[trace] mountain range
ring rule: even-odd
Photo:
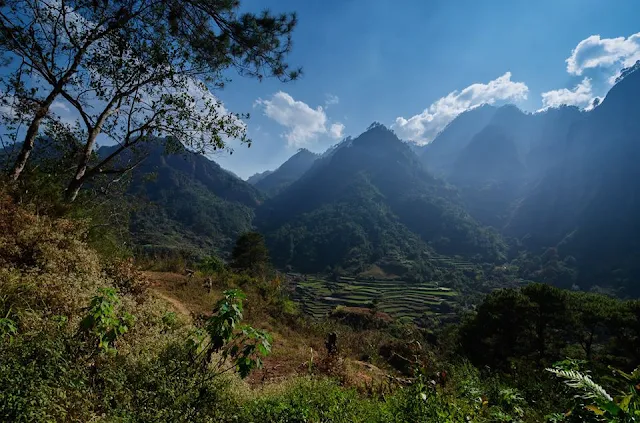
[[[640,295],[640,256],[640,119],[640,65],[625,70],[604,100],[587,111],[567,106],[528,114],[511,105],[499,107],[484,105],[461,113],[430,143],[422,147],[399,140],[393,131],[376,122],[356,138],[347,138],[321,155],[302,148],[277,169],[254,175],[245,182],[209,159],[186,150],[166,155],[161,147],[151,148],[148,158],[135,171],[129,191],[146,204],[132,215],[130,230],[138,247],[153,249],[180,249],[226,255],[238,235],[251,229],[264,233],[275,266],[309,272],[360,273],[373,266],[387,273],[401,275],[419,272],[433,277],[433,263],[446,256],[478,265],[513,265],[523,278],[538,278],[568,287],[590,289],[599,287],[623,295]]]

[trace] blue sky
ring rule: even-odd
[[[513,0],[456,1],[424,0],[349,0],[269,1],[245,0],[242,8],[258,11],[266,6],[274,12],[296,11],[299,17],[290,62],[304,67],[303,79],[285,84],[274,80],[256,81],[237,77],[221,91],[215,93],[230,111],[252,113],[247,123],[253,144],[250,149],[237,145],[233,155],[214,157],[220,164],[245,178],[256,172],[275,168],[302,147],[321,152],[347,134],[357,136],[374,120],[393,127],[402,138],[422,143],[430,141],[439,129],[464,109],[483,103],[513,103],[530,112],[564,103],[586,107],[594,97],[606,94],[616,73],[626,64],[640,58],[640,1],[552,0],[525,1]]]
[[[498,105],[511,102],[530,112],[567,103],[588,109],[596,97],[604,97],[621,69],[640,59],[640,0],[296,0],[243,0],[241,9],[258,12],[266,7],[275,13],[297,11],[300,22],[293,35],[294,46],[288,62],[304,69],[304,77],[288,84],[269,78],[260,82],[228,73],[233,81],[212,94],[224,103],[225,110],[252,115],[245,123],[253,143],[251,149],[232,140],[234,155],[220,154],[211,158],[241,177],[277,167],[302,147],[321,153],[348,135],[357,136],[375,120],[392,128],[402,139],[422,144],[429,142],[452,120],[463,111],[486,103]],[[69,105],[59,98],[50,109],[64,121],[71,122],[77,119]]]

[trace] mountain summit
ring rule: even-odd
[[[281,191],[302,176],[310,168],[319,156],[306,149],[302,148],[294,155],[274,171],[270,172],[253,183],[256,188],[270,195],[274,195]]]

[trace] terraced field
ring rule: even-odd
[[[414,319],[427,315],[440,314],[448,314],[450,310],[449,304],[458,293],[447,288],[439,287],[434,283],[410,283],[398,280],[364,280],[356,279],[337,282],[317,279],[307,279],[298,281],[295,286],[294,297],[301,305],[302,311],[315,317],[323,317],[340,305],[355,307],[367,307],[376,299],[378,303],[377,308],[395,318],[406,317]]]

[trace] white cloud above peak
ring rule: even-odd
[[[255,101],[254,107],[261,107],[265,115],[287,129],[282,135],[286,139],[289,146],[296,147],[301,147],[307,145],[314,140],[320,135],[327,135],[337,139],[341,138],[344,130],[344,125],[338,122],[330,124],[325,111],[321,105],[314,109],[302,101],[296,100],[289,94],[282,91],[278,91],[269,99],[259,99]]]
[[[572,89],[563,88],[542,93],[542,97],[543,109],[558,107],[564,105],[576,106],[582,108],[588,108],[593,104],[594,97],[591,80],[592,79],[586,77]]]
[[[581,75],[587,69],[599,68],[626,67],[633,65],[638,60],[640,60],[640,32],[627,37],[607,38],[603,38],[599,35],[592,35],[582,41],[573,49],[570,57],[566,59],[567,67],[567,72],[573,75]]]
[[[392,126],[401,138],[413,141],[422,144],[430,142],[445,128],[447,124],[464,111],[486,104],[492,104],[502,101],[511,101],[515,102],[526,99],[529,91],[526,83],[511,81],[512,73],[507,71],[505,74],[487,83],[476,83],[469,86],[460,91],[454,91],[434,102],[421,113],[408,118],[398,117]]]
[[[343,138],[344,134],[345,125],[341,123],[333,123],[329,128],[329,133],[331,137],[335,139],[339,139]]]

